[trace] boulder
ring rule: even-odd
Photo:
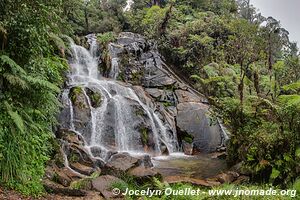
[[[219,124],[213,124],[210,119],[209,115],[208,106],[204,104],[200,103],[192,102],[186,103],[181,103],[177,105],[178,114],[176,118],[177,120],[177,128],[179,136],[186,135],[192,135],[193,139],[194,150],[201,152],[212,152],[216,150],[220,146],[222,142],[222,131]]]
[[[144,167],[145,166],[140,166],[129,170],[128,173],[130,175],[134,177],[138,180],[143,182],[151,180],[154,177],[161,179],[162,176],[158,172],[153,169]]]
[[[71,144],[67,146],[66,152],[69,163],[77,163],[77,162],[86,166],[93,167],[94,165],[94,160],[89,153],[87,149],[86,150],[84,146],[77,145],[75,144]]]
[[[182,145],[184,153],[184,154],[189,155],[193,155],[193,144],[191,143],[187,143],[189,142],[182,141]]]
[[[98,157],[101,158],[106,161],[109,160],[109,159],[112,155],[117,154],[117,151],[109,150],[104,149],[98,146],[93,146],[89,148],[91,149],[90,150],[94,157]]]
[[[147,168],[149,168],[153,167],[153,162],[152,164],[151,157],[149,155],[145,155],[144,157],[143,155],[142,162],[143,166]]]
[[[239,174],[235,172],[231,171],[228,171],[228,172],[217,175],[216,177],[219,182],[223,184],[224,183],[231,183],[235,181],[239,176]]]
[[[70,163],[70,167],[74,170],[80,173],[81,174],[83,174],[89,176],[94,172],[97,171],[92,167],[86,166],[80,163],[76,162],[77,163]],[[100,171],[100,169],[97,170]]]
[[[67,129],[59,129],[56,133],[57,138],[61,139],[69,143],[74,143],[72,144],[80,145],[84,146],[84,138],[80,135],[79,135],[75,132],[71,130]]]
[[[109,175],[103,175],[105,176],[100,176],[92,181],[92,188],[97,191],[101,193],[104,197],[105,199],[109,199],[116,198],[120,197],[120,195],[115,195],[112,191],[112,186],[114,183],[123,182],[125,182],[116,177]]]
[[[87,192],[83,190],[78,189],[74,189],[66,187],[63,187],[63,186],[56,183],[52,181],[48,180],[43,180],[43,185],[46,191],[49,193],[64,195],[69,196],[75,196],[82,197],[87,195]]]
[[[217,153],[213,153],[213,156],[212,154],[211,158],[218,159],[224,159],[225,160],[227,156],[227,153],[225,152],[215,152]]]
[[[106,167],[112,171],[119,172],[126,172],[130,169],[137,166],[141,165],[142,162],[141,159],[136,158],[131,156],[127,153],[119,153],[121,154],[116,154],[112,156],[106,164]]]
[[[69,177],[70,177],[72,181],[80,179],[84,177],[84,175],[82,175],[73,171],[72,169],[65,167],[64,167],[60,170]]]
[[[60,169],[56,168],[58,169],[55,169],[55,174],[53,180],[54,180],[58,183],[66,187],[70,186],[70,185],[72,181],[72,179],[68,176]]]

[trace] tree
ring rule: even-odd
[[[266,20],[265,17],[262,16],[260,12],[259,14],[257,10],[250,2],[250,0],[238,0],[237,2],[238,8],[238,12],[240,16],[240,17],[245,19],[251,23],[255,23],[260,24]]]
[[[263,42],[259,36],[259,32],[258,25],[252,24],[245,20],[233,20],[230,26],[231,30],[233,34],[229,36],[228,42],[226,46],[226,51],[228,62],[233,64],[237,63],[240,67],[240,82],[238,86],[239,95],[241,107],[243,105],[244,95],[244,80],[251,64],[258,61],[260,58],[260,53],[259,53],[262,49]]]

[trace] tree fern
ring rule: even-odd
[[[287,85],[282,86],[282,89],[285,94],[287,93],[292,94],[298,94],[296,93],[300,92],[300,81],[298,82],[297,82]]]
[[[282,105],[283,103],[285,107],[288,107],[293,106],[299,108],[300,108],[300,95],[282,95],[279,97],[279,101]]]

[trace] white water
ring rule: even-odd
[[[91,152],[90,147],[97,147],[101,149],[101,154],[99,157],[105,160],[109,151],[131,152],[137,154],[150,153],[145,151],[145,147],[142,143],[142,140],[136,113],[133,107],[137,107],[143,110],[151,130],[154,145],[152,151],[153,155],[162,155],[161,145],[164,144],[170,153],[178,151],[178,144],[175,132],[173,135],[168,134],[166,129],[163,123],[155,112],[150,106],[143,103],[133,89],[128,85],[115,81],[119,70],[117,58],[112,60],[112,65],[109,77],[114,79],[107,79],[101,76],[98,69],[99,49],[95,37],[89,34],[88,39],[91,48],[88,50],[71,42],[71,48],[73,55],[69,63],[71,68],[69,76],[69,84],[71,87],[78,86],[92,89],[93,91],[101,94],[101,105],[96,108],[93,107],[90,99],[85,90],[84,95],[90,110],[90,125],[91,129],[89,134],[83,133],[79,133],[87,141],[86,148]],[[63,92],[63,101],[70,106],[70,129],[78,132],[74,124],[74,110],[72,102],[69,98],[70,87]]]

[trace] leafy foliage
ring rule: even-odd
[[[253,181],[263,181],[286,186],[299,176],[299,161],[296,155],[300,144],[299,132],[300,128],[299,113],[299,54],[297,45],[289,41],[288,33],[277,20],[271,17],[265,18],[246,0],[233,1],[227,0],[219,1],[184,0],[180,1],[166,1],[162,4],[153,6],[141,1],[134,6],[132,12],[127,14],[131,29],[147,36],[151,39],[155,39],[160,49],[167,61],[182,78],[187,81],[206,96],[214,107],[225,125],[231,130],[231,139],[228,148],[228,161],[231,165],[242,161],[245,167],[251,171]],[[167,24],[165,34],[160,34],[159,29],[163,21]]]

